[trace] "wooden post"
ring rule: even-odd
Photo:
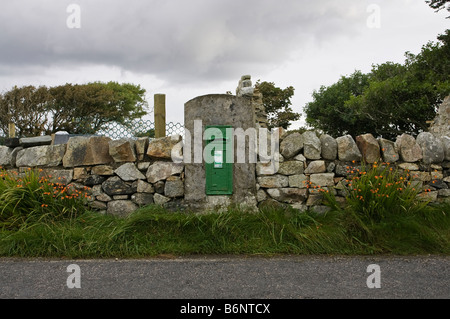
[[[16,130],[15,125],[14,123],[9,123],[8,132],[9,130],[9,138],[14,138],[16,134]]]
[[[155,94],[154,97],[154,110],[155,132],[155,137],[158,138],[165,137],[166,135],[166,108],[165,106],[166,102],[166,98],[165,94]]]

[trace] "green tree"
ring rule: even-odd
[[[450,92],[450,35],[448,29],[445,34],[439,36],[437,43],[430,42],[422,47],[421,53],[415,55],[407,52],[405,64],[398,64],[390,62],[379,65],[374,65],[371,72],[367,74],[362,74],[358,71],[348,77],[342,77],[341,80],[329,87],[323,87],[317,92],[312,93],[314,101],[306,105],[305,110],[307,117],[307,123],[328,133],[334,135],[350,134],[354,136],[364,133],[369,133],[387,138],[394,138],[398,135],[405,133],[415,135],[428,129],[427,122],[433,119],[439,106],[443,100]]]
[[[259,90],[263,96],[263,104],[268,117],[268,129],[280,127],[287,129],[292,121],[295,121],[299,119],[301,115],[293,111],[291,107],[291,99],[294,94],[295,89],[291,86],[284,89],[275,86],[274,82],[261,82],[259,79],[255,84],[255,88]]]
[[[16,87],[0,96],[0,128],[7,134],[8,123],[13,122],[16,126],[19,136],[34,136],[44,134],[50,134],[54,132],[63,130],[74,134],[93,134],[104,128],[108,122],[117,122],[126,126],[130,126],[132,120],[140,118],[146,114],[147,103],[144,96],[146,91],[138,85],[128,84],[94,82],[86,84],[67,84],[49,88],[43,86],[38,88],[27,86],[20,88]]]
[[[450,12],[450,1],[448,0],[426,0],[425,2],[432,8],[436,10],[436,12],[446,8],[448,9],[446,10]],[[449,17],[446,18],[450,18],[450,15]]]

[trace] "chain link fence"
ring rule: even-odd
[[[138,120],[132,122],[130,126],[125,126],[121,124],[113,122],[106,125],[105,129],[97,132],[97,135],[107,136],[115,140],[122,138],[143,137],[155,137],[155,126],[153,121],[149,120]],[[184,128],[183,124],[179,123],[170,122],[166,124],[166,136],[176,135],[174,134],[184,135]]]

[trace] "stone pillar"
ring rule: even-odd
[[[155,132],[155,137],[158,138],[165,137],[166,133],[166,98],[165,94],[155,94],[154,97],[154,110]]]

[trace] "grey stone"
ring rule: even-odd
[[[116,200],[108,202],[107,207],[107,214],[122,217],[126,217],[139,208],[136,204],[131,201],[125,200]]]
[[[446,188],[447,189],[440,189],[438,192],[438,196],[441,197],[450,197],[450,189]]]
[[[113,162],[113,158],[109,154],[109,142],[111,139],[107,137],[97,136],[93,136],[91,137],[71,137],[67,144],[67,148],[63,160],[63,166],[67,168],[74,167],[96,165],[109,164]]]
[[[129,199],[129,195],[114,195],[113,198],[113,200],[127,200]]]
[[[375,139],[373,135],[369,133],[369,134],[360,135],[356,137],[356,143],[361,153],[363,158],[366,163],[371,163],[379,162],[380,158],[381,158],[379,142]]]
[[[305,189],[293,188],[276,188],[274,189],[268,189],[267,192],[272,198],[278,201],[291,204],[294,203],[301,203],[306,201],[307,197],[307,190]]]
[[[12,155],[13,149],[10,148],[5,146],[0,146],[0,166],[10,166],[12,161]]]
[[[394,142],[391,141],[383,138],[379,138],[378,140],[380,147],[383,159],[384,162],[389,163],[394,163],[398,161],[400,157],[399,158],[399,153],[398,153]]]
[[[90,175],[85,179],[84,184],[87,186],[92,186],[102,184],[106,179],[105,177],[97,175]]]
[[[180,163],[180,164],[169,162],[163,162],[159,161],[152,164],[148,169],[146,175],[148,182],[152,183],[156,183],[157,181],[164,180],[173,175],[181,174],[184,169],[184,164]]]
[[[114,171],[112,167],[108,165],[100,165],[92,167],[91,174],[105,176],[112,176],[114,175]]]
[[[42,166],[51,167],[55,167],[61,164],[64,155],[65,149],[65,145],[58,145],[56,146],[41,146],[26,148],[22,150],[17,153],[16,164],[17,167],[33,167]]]
[[[137,160],[135,149],[135,140],[127,138],[117,140],[113,140],[109,142],[109,153],[116,163],[129,162],[136,162]]]
[[[155,193],[155,189],[154,189],[153,185],[150,184],[142,180],[138,180],[137,183],[137,192],[140,193]]]
[[[256,172],[257,176],[259,176],[272,175],[277,173],[280,167],[280,163],[272,162],[268,162],[270,163],[257,163],[256,166]]]
[[[326,166],[325,161],[312,161],[307,167],[304,173],[307,174],[325,173],[326,171]]]
[[[89,203],[89,207],[92,209],[97,210],[106,210],[107,208],[107,204],[105,202],[99,201],[93,201]]]
[[[405,170],[414,171],[418,171],[420,166],[414,163],[400,163],[402,164],[398,164],[398,168]]]
[[[351,135],[345,135],[347,136],[338,137],[336,140],[338,147],[338,154],[339,160],[344,161],[359,161],[362,159],[362,155],[356,143]]]
[[[296,175],[303,174],[304,170],[304,163],[299,161],[287,161],[280,164],[279,167],[278,173],[284,175]]]
[[[432,180],[430,184],[433,187],[439,190],[440,189],[448,189],[448,185],[442,180],[440,179],[436,180]]]
[[[289,159],[295,156],[302,150],[304,146],[304,142],[303,137],[300,133],[293,133],[284,138],[280,145],[280,153],[286,158],[284,159]]]
[[[443,162],[444,158],[445,158],[444,149],[441,139],[437,138],[432,134],[428,132],[421,132],[417,137],[416,141],[418,145],[422,148],[423,162],[426,164],[439,163]]]
[[[321,174],[314,174],[310,175],[310,184],[311,186],[328,187],[332,187],[336,184],[334,184],[334,180],[335,174],[333,173],[325,173]]]
[[[20,138],[19,142],[21,146],[25,148],[34,147],[38,146],[51,145],[52,141],[52,137],[50,136],[37,136],[39,137]]]
[[[154,203],[153,196],[153,194],[145,193],[136,193],[131,196],[131,200],[136,204],[139,206],[145,206]]]
[[[302,134],[304,145],[304,151],[303,151],[305,158],[312,160],[316,160],[321,159],[322,146],[321,141],[317,136],[315,132],[311,131],[307,131]]]
[[[172,151],[183,138],[179,135],[174,135],[172,136],[164,137],[160,138],[152,139],[149,143],[147,150],[147,155],[153,158],[162,159],[172,159]],[[177,154],[177,157],[180,157],[181,154]]]
[[[323,159],[332,161],[336,159],[337,158],[337,154],[338,148],[336,140],[331,136],[327,134],[323,134],[320,138],[321,144],[321,154]]]
[[[145,176],[136,168],[135,164],[131,163],[125,163],[115,170],[114,173],[118,175],[122,180],[127,181],[131,181],[142,180],[146,179],[146,176]]]
[[[96,200],[103,202],[108,202],[112,200],[112,198],[108,195],[104,193],[103,193],[96,196]]]
[[[309,179],[306,175],[302,174],[298,175],[295,175],[289,176],[289,187],[294,188],[307,188],[309,180]]]
[[[184,185],[183,181],[179,180],[167,180],[165,184],[164,195],[167,197],[171,198],[182,197],[184,194]]]
[[[147,137],[140,137],[142,138],[138,138],[135,142],[135,148],[137,156],[139,161],[143,160],[145,155],[147,151],[147,148],[149,144],[149,138]]]
[[[157,182],[153,184],[155,191],[155,192],[160,194],[164,194],[165,183],[166,182],[162,180]]]
[[[327,171],[329,173],[333,173],[336,167],[336,164],[333,162],[332,162],[328,164],[326,172]]]
[[[52,182],[64,185],[67,185],[71,183],[73,179],[73,170],[52,170],[50,174],[51,174],[52,177],[48,179]]]
[[[130,195],[137,192],[137,183],[136,186],[128,184],[122,180],[117,176],[116,176],[108,178],[102,185],[102,188],[105,193],[111,196],[118,195]]]
[[[275,175],[271,176],[266,176],[258,177],[257,180],[258,184],[263,188],[283,188],[288,186],[289,184],[289,179],[287,176],[281,175]]]
[[[137,168],[140,170],[144,171],[148,170],[148,167],[152,164],[149,162],[140,162],[137,164]]]
[[[260,202],[261,202],[267,199],[267,195],[265,191],[262,189],[261,189],[257,191],[257,201]]]
[[[169,202],[171,199],[162,195],[158,193],[155,193],[153,196],[154,203],[157,205],[164,205],[164,204]]]
[[[17,147],[13,149],[11,155],[11,161],[10,165],[13,167],[16,167],[17,156],[20,151],[23,150],[23,147]]]
[[[444,150],[444,160],[446,161],[450,161],[450,137],[448,136],[443,136],[441,139]]]
[[[423,158],[422,151],[421,147],[417,144],[415,138],[412,136],[407,134],[403,134],[398,137],[395,143],[396,147],[399,152],[401,159],[405,162],[415,162],[419,161]]]

